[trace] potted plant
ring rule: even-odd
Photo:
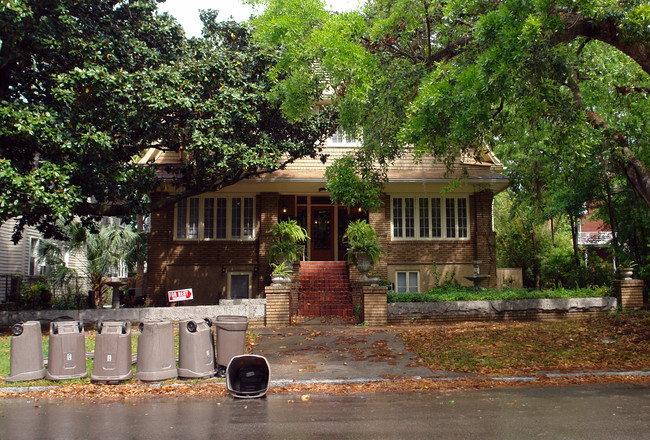
[[[272,268],[271,280],[273,285],[280,285],[288,283],[291,281],[289,274],[289,272],[286,268],[284,262],[277,263],[279,264],[273,263],[270,264]]]
[[[283,263],[286,270],[290,272],[293,263],[299,259],[304,253],[304,243],[308,238],[307,231],[294,220],[281,221],[271,227],[269,231],[272,236],[272,244],[269,249],[269,255],[268,253],[269,262],[277,264]]]
[[[359,281],[370,281],[367,274],[375,263],[378,261],[382,252],[379,246],[379,241],[376,232],[373,227],[364,220],[358,220],[350,223],[347,228],[342,238],[348,247],[348,261],[357,265],[357,268],[362,275]]]

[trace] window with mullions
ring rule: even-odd
[[[392,227],[393,239],[465,239],[469,237],[468,210],[467,197],[456,198],[396,197],[391,197]]]
[[[396,282],[395,284],[397,293],[415,292],[419,292],[419,271],[396,271]]]
[[[254,197],[195,197],[179,201],[176,206],[175,225],[175,239],[225,240],[229,239],[238,240],[249,240],[254,239],[255,229],[255,218]]]

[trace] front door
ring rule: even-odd
[[[311,211],[311,260],[316,261],[332,261],[335,257],[335,234],[336,230],[334,227],[334,206],[312,206]]]

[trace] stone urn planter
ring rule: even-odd
[[[620,269],[621,278],[624,280],[629,280],[633,279],[634,269],[635,268],[629,267],[624,267]]]
[[[372,266],[372,261],[370,256],[365,252],[358,252],[356,255],[356,265],[358,270],[361,274],[360,281],[363,282],[370,281],[367,275],[370,270],[371,270]]]

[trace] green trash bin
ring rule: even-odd
[[[221,377],[225,377],[226,369],[232,358],[245,353],[245,335],[248,325],[248,319],[246,316],[226,315],[222,315],[216,317],[215,325],[217,329],[217,355],[216,359],[217,365],[217,375]]]

